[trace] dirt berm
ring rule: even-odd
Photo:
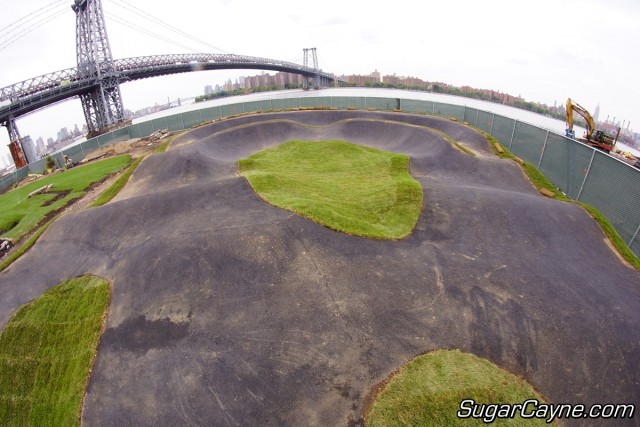
[[[439,348],[458,348],[488,359],[529,381],[553,403],[640,403],[640,273],[623,265],[606,244],[601,229],[581,207],[544,198],[531,186],[515,162],[495,158],[481,134],[448,120],[415,115],[358,111],[305,111],[248,116],[206,125],[175,139],[166,153],[147,157],[118,197],[105,206],[68,214],[54,223],[30,252],[0,275],[0,326],[4,325],[15,309],[66,278],[89,273],[112,280],[113,294],[107,326],[90,381],[82,417],[85,425],[230,425],[356,425],[361,421],[364,396],[380,381],[417,354]],[[236,160],[294,138],[314,140],[336,138],[411,156],[411,172],[424,187],[424,209],[413,235],[401,241],[378,241],[341,234],[264,203],[237,173]],[[477,155],[470,157],[429,127],[444,132]]]

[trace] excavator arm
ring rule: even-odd
[[[574,111],[581,115],[585,120],[587,124],[587,132],[585,136],[586,140],[590,140],[594,131],[596,128],[595,122],[593,118],[590,114],[585,108],[574,102],[568,97],[566,105],[566,112],[567,136],[575,137],[575,134],[573,130],[573,113]]]
[[[608,152],[614,149],[620,130],[618,127],[618,134],[616,134],[615,138],[601,130],[596,129],[595,121],[588,111],[585,108],[574,102],[569,97],[566,104],[566,136],[576,139],[574,130],[573,129],[573,112],[575,111],[585,119],[587,126],[587,131],[584,138],[578,138],[578,140]]]

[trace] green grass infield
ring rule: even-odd
[[[260,152],[238,162],[240,174],[246,178],[254,190],[266,201],[275,206],[292,211],[334,230],[357,236],[380,239],[400,239],[409,235],[415,226],[422,210],[423,199],[421,184],[409,175],[409,157],[403,154],[391,153],[338,140],[322,141],[309,141],[293,140]]]
[[[63,172],[47,176],[0,195],[0,236],[17,240],[29,232],[51,213],[57,211],[76,199],[82,197],[90,186],[111,174],[119,171],[129,163],[131,159],[129,155],[123,155],[76,167]],[[52,183],[52,187],[49,192],[29,197],[29,194]]]

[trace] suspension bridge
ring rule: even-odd
[[[325,87],[335,81],[335,75],[319,70],[316,48],[305,48],[303,64],[266,58],[226,53],[218,54],[199,53],[145,56],[121,59],[113,59],[107,34],[101,0],[75,0],[71,7],[76,15],[76,50],[77,66],[35,77],[0,88],[0,125],[6,127],[13,145],[22,140],[15,120],[19,117],[73,97],[80,98],[90,137],[120,126],[125,122],[124,109],[120,92],[120,84],[136,80],[172,74],[208,70],[233,69],[255,69],[295,73],[304,76],[305,89]]]

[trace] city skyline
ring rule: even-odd
[[[492,89],[474,88],[467,86],[457,87],[444,82],[428,82],[417,77],[392,74],[383,74],[376,68],[372,73],[366,74],[339,75],[346,83],[352,83],[363,88],[367,83],[372,82],[412,86],[431,85],[436,83],[445,88],[454,89],[459,89],[463,92],[473,92],[494,93],[505,103],[512,103],[517,100],[524,101],[526,100],[506,93],[498,92]],[[262,71],[258,75],[241,75],[236,77],[234,82],[231,77],[215,84],[215,89],[210,83],[204,86],[203,94],[219,92],[223,90],[230,91],[241,89],[249,90],[258,86],[276,85],[281,90],[284,86],[285,82],[302,85],[302,76],[289,73],[278,72],[272,76],[268,71]],[[77,123],[72,126],[75,130],[70,132],[68,127],[63,127],[56,132],[56,138],[48,137],[45,145],[43,135],[22,135],[34,143],[39,157],[43,157],[50,153],[62,148],[86,134],[87,126],[83,123],[81,133]],[[152,105],[146,106],[134,112],[125,108],[125,117],[130,118],[142,117],[167,108],[175,102],[180,102],[180,98],[173,100],[167,99],[167,103],[163,104],[156,102]],[[8,150],[5,154],[0,156],[0,166],[7,167],[14,165]],[[595,108],[594,119],[598,121],[596,116],[599,112],[599,104]],[[565,109],[562,102],[557,109],[555,105],[552,110]],[[184,99],[198,98],[197,94]],[[551,107],[544,104],[534,102],[536,104]]]
[[[357,4],[337,4],[311,14],[301,14],[295,3],[286,1],[277,9],[265,4],[256,5],[248,15],[245,8],[227,0],[207,2],[189,1],[180,9],[146,0],[140,0],[135,6],[215,46],[199,44],[197,50],[215,53],[216,44],[230,52],[302,62],[302,47],[316,46],[322,69],[339,74],[356,74],[375,69],[387,74],[409,75],[430,81],[441,81],[453,85],[487,88],[545,104],[564,103],[569,96],[592,111],[600,103],[600,117],[613,116],[636,127],[640,126],[640,112],[633,101],[640,96],[640,90],[634,83],[639,61],[631,42],[640,38],[640,31],[635,24],[640,16],[640,6],[631,1],[608,2],[599,0],[555,2],[548,0],[526,5],[501,0],[484,2],[455,1],[444,4],[411,4],[383,10],[364,9]],[[1,50],[0,87],[28,78],[75,65],[75,17],[68,3],[63,15],[31,32],[12,45]],[[134,110],[166,100],[195,96],[209,82],[238,77],[247,71],[202,72],[151,79],[121,85],[125,108]],[[183,48],[142,35],[123,24],[122,15],[135,24],[138,17],[111,0],[103,0],[107,28],[114,57],[119,58],[155,54],[189,52]],[[79,100],[72,100],[17,120],[22,135],[42,135],[84,120]],[[0,28],[47,4],[47,0],[36,0],[19,4],[3,13]],[[0,132],[0,150],[5,150],[9,138],[3,128]],[[585,22],[599,22],[598,30],[579,25]],[[576,36],[567,43],[564,34],[571,29]],[[46,124],[50,131],[39,131]]]

